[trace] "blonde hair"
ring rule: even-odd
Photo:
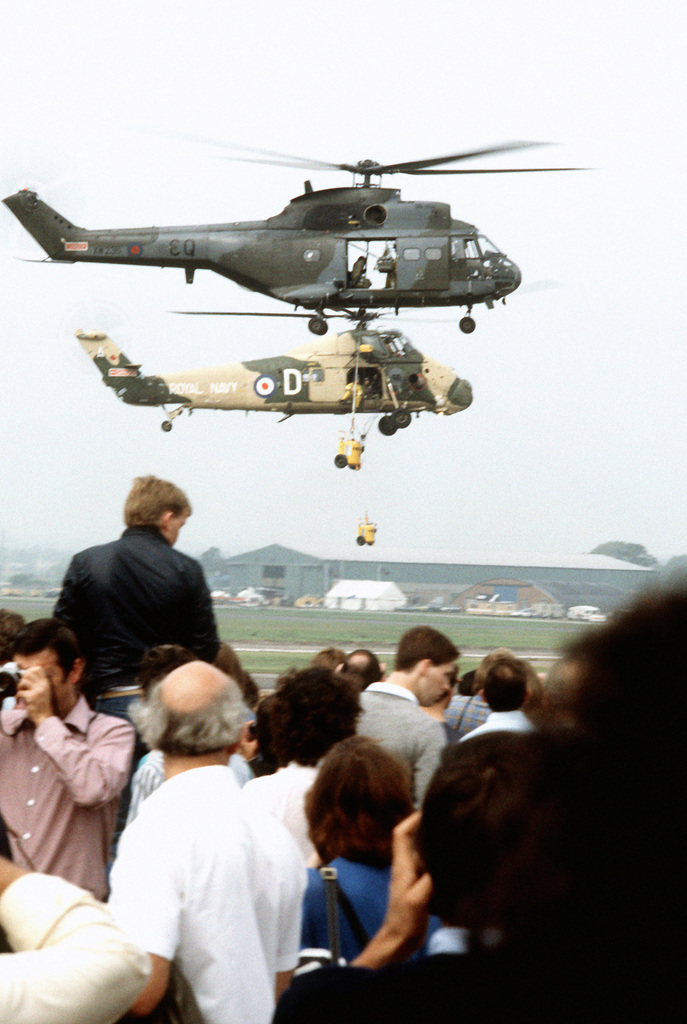
[[[190,503],[184,492],[172,483],[151,475],[135,478],[124,506],[124,521],[127,528],[138,526],[158,526],[161,518],[165,512],[172,511],[176,516],[185,513],[190,515],[192,511]]]

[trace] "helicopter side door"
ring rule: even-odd
[[[339,289],[345,287],[346,277],[346,249],[344,241],[332,236],[303,234],[295,238],[290,236],[270,238],[269,259],[265,258],[265,264],[268,269],[270,281],[281,286],[277,291],[285,291],[290,288],[299,287],[305,290],[310,286],[316,287],[324,284],[332,284]]]
[[[397,287],[399,291],[417,290],[426,291],[443,291],[449,287],[449,245],[447,236],[427,237],[399,238],[396,243],[397,259]]]
[[[341,367],[329,365],[324,360],[317,363],[310,362],[307,370],[304,374],[304,380],[307,376],[308,390],[308,401],[316,405],[321,404],[328,405],[334,402],[339,402],[342,398],[345,387],[345,373]]]

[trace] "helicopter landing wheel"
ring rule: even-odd
[[[470,334],[475,331],[476,326],[476,322],[471,316],[467,315],[459,321],[459,327],[463,333]]]
[[[326,320],[321,316],[313,316],[308,321],[308,327],[311,332],[312,333],[318,336],[324,336],[327,332],[328,329]]]
[[[391,415],[385,415],[379,420],[378,427],[379,431],[385,436],[392,436],[398,428],[396,423]]]
[[[161,429],[165,432],[171,432],[173,424],[170,420],[164,420],[161,425]]]
[[[345,468],[348,463],[347,458],[345,454],[337,454],[334,459],[334,463],[337,468]]]
[[[405,429],[410,425],[412,417],[410,412],[406,409],[397,409],[391,414],[391,418],[396,427],[400,429]]]
[[[366,542],[363,536],[359,536],[356,538],[356,542],[359,546],[363,546],[367,543]]]

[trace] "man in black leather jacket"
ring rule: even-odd
[[[200,563],[172,547],[192,509],[185,493],[173,484],[151,476],[136,478],[124,508],[125,531],[117,541],[92,547],[73,556],[53,614],[75,630],[87,662],[90,693],[96,697],[96,710],[127,717],[129,703],[139,695],[135,680],[143,653],[153,646],[170,642],[187,647],[201,659],[212,662],[218,650],[218,636],[209,592]]]

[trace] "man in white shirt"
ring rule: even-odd
[[[161,1000],[168,982],[171,962],[175,962],[191,985],[206,1024],[221,1024],[232,1019],[247,1024],[269,1024],[277,995],[288,983],[299,949],[301,904],[306,879],[302,857],[282,824],[252,808],[246,801],[227,762],[240,737],[246,712],[237,685],[220,671],[204,662],[191,662],[173,671],[154,689],[135,717],[145,743],[164,752],[166,780],[142,805],[138,816],[124,831],[111,877],[112,893],[110,903],[116,922],[151,954],[153,970],[150,982],[132,1009],[138,1016],[150,1012]]]
[[[357,733],[372,737],[407,763],[411,771],[414,801],[420,804],[446,744],[446,735],[442,724],[419,709],[430,706],[450,693],[456,680],[459,651],[446,636],[429,626],[418,626],[405,633],[399,641],[394,670],[385,681],[373,683],[362,692],[360,698],[363,711]]]
[[[527,697],[528,669],[527,663],[508,652],[495,659],[488,667],[480,694],[489,706],[491,710],[484,723],[463,736],[459,742],[466,742],[490,732],[501,731],[531,732],[535,728],[523,710]]]

